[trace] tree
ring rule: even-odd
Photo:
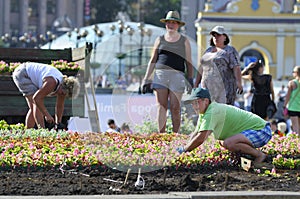
[[[110,1],[104,0],[92,0],[91,3],[91,9],[94,16],[94,19],[92,16],[91,23],[92,24],[107,22],[111,22],[116,20],[116,17],[119,11],[123,11],[125,10],[123,0],[108,0]]]
[[[128,14],[132,21],[143,21],[143,22],[159,26],[163,26],[162,25],[159,20],[164,17],[169,10],[176,10],[180,12],[181,4],[181,0],[161,0],[163,1],[157,0],[108,0],[110,1],[102,0],[91,0],[91,7],[94,13],[94,17],[91,21],[92,24],[99,23],[107,22],[116,21],[116,17],[119,11],[124,12]]]

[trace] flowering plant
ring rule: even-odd
[[[55,67],[62,72],[70,71],[74,71],[76,72],[80,70],[82,68],[75,62],[68,62],[64,60],[57,60],[55,61],[51,61],[51,65]],[[9,64],[2,60],[0,62],[0,74],[11,73],[22,63],[19,62],[13,62],[9,63]]]
[[[78,64],[75,62],[68,62],[64,60],[57,60],[55,61],[51,61],[51,65],[55,67],[61,71],[76,71],[80,70],[80,68],[79,64]]]
[[[173,133],[123,133],[99,133],[87,132],[82,134],[70,131],[58,131],[42,129],[37,130],[24,128],[24,125],[9,125],[4,121],[0,121],[0,166],[5,167],[29,166],[32,167],[53,167],[67,165],[72,167],[104,165],[120,169],[129,168],[137,168],[141,167],[149,169],[161,168],[166,166],[190,168],[201,167],[234,166],[238,165],[239,159],[233,154],[221,146],[211,135],[207,141],[193,151],[180,154],[176,151],[176,147],[186,145],[189,135]],[[265,175],[276,174],[276,169],[300,169],[300,154],[299,139],[297,134],[292,134],[283,138],[278,136],[274,135],[270,142],[262,148],[264,152],[273,157],[272,163],[274,167],[274,171],[264,171]]]
[[[0,61],[0,73],[5,73],[10,71],[10,67],[9,66],[6,62],[2,61]]]
[[[10,66],[10,71],[8,72],[12,72],[22,63],[18,62],[13,62],[15,63],[10,63],[9,68]]]

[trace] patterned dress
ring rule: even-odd
[[[221,50],[217,51],[216,47],[209,47],[204,53],[200,61],[200,66],[203,70],[201,82],[201,87],[207,88],[210,92],[212,100],[220,103],[224,103],[228,104],[233,105],[236,97],[237,86],[233,68],[240,65],[239,62],[239,56],[235,48],[231,46],[227,45]]]

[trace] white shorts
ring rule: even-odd
[[[23,63],[16,68],[13,73],[13,80],[21,93],[24,95],[22,96],[28,96],[33,95],[37,90],[38,92],[39,88],[33,84],[33,83],[29,77],[27,73],[25,63]]]

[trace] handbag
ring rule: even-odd
[[[273,118],[273,117],[277,111],[277,108],[275,103],[273,103],[275,102],[271,100],[269,105],[267,107],[267,115],[269,119],[272,118]]]

